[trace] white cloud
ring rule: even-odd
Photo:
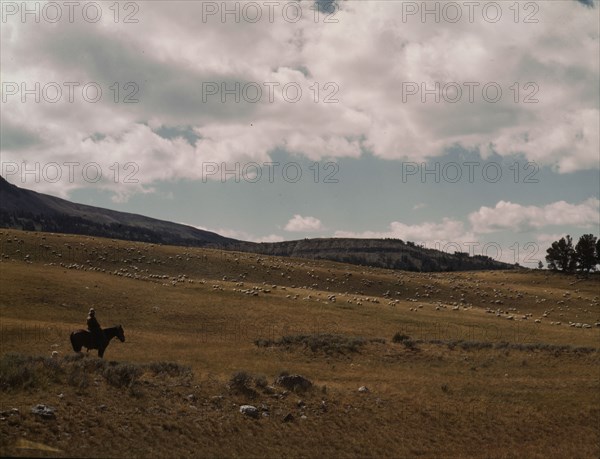
[[[503,201],[499,201],[494,208],[483,206],[477,211],[470,214],[469,219],[473,229],[477,233],[489,233],[504,230],[525,231],[523,230],[539,229],[547,226],[568,225],[581,228],[598,227],[600,223],[600,201],[596,198],[591,198],[579,204],[571,204],[564,201],[559,201],[543,206],[524,206],[520,204]]]
[[[538,230],[547,226],[568,225],[578,228],[591,228],[592,232],[600,231],[600,200],[593,197],[579,204],[571,204],[564,201],[559,201],[543,206],[526,206],[501,200],[494,208],[482,207],[477,211],[469,214],[470,227],[466,227],[462,221],[445,217],[441,222],[426,222],[410,225],[397,221],[391,222],[387,231],[371,231],[357,232],[337,230],[333,237],[348,238],[394,238],[417,243],[426,247],[448,252],[461,251],[474,255],[487,255],[499,261],[510,263],[518,262],[530,267],[536,267],[539,259],[543,261],[546,247],[566,234],[553,234],[541,233],[536,236],[537,243],[513,241],[502,243],[489,240],[485,235],[496,231],[507,230],[511,231]]]
[[[305,217],[297,214],[290,219],[284,228],[285,231],[292,232],[314,232],[322,230],[322,224],[320,220],[314,217],[309,216]]]
[[[475,240],[474,234],[464,229],[464,224],[460,221],[448,218],[444,218],[441,223],[431,222],[426,222],[418,224],[410,225],[395,221],[391,222],[387,231],[368,231],[362,232],[336,231],[334,237],[353,238],[395,238],[418,243],[422,243],[429,247],[434,247],[436,243],[443,243],[454,242],[458,243],[467,242]]]
[[[501,22],[484,21],[479,7],[471,24],[466,9],[460,23],[436,22],[432,16],[423,24],[418,14],[402,21],[403,2],[341,2],[335,25],[315,20],[311,2],[300,2],[303,17],[297,22],[283,21],[281,8],[276,8],[274,21],[270,24],[266,9],[259,23],[220,21],[219,14],[201,23],[203,2],[145,2],[140,9],[138,24],[114,24],[106,7],[101,23],[21,23],[18,14],[2,26],[2,82],[69,82],[99,82],[105,94],[99,103],[86,103],[77,90],[75,103],[22,102],[17,94],[3,104],[3,160],[14,161],[103,161],[103,166],[134,161],[139,164],[140,186],[129,186],[109,180],[93,185],[82,180],[52,184],[53,193],[64,195],[75,188],[95,186],[113,190],[123,199],[130,194],[151,190],[153,182],[180,178],[201,179],[203,162],[268,161],[272,151],[278,148],[316,160],[340,157],[359,157],[364,148],[381,158],[418,161],[439,156],[454,145],[477,150],[484,156],[493,151],[504,156],[521,153],[541,165],[551,165],[564,173],[598,167],[599,134],[597,127],[600,120],[597,94],[599,37],[596,11],[574,2],[547,2],[536,14],[537,23],[514,22],[511,11],[504,4]],[[254,81],[264,88],[261,102],[221,103],[219,95],[202,99],[202,83],[227,81],[228,87]],[[464,91],[458,103],[425,101],[415,94],[403,102],[402,82],[432,85],[456,82]],[[188,127],[199,137],[195,146],[180,138],[163,138],[155,132],[159,126]],[[112,83],[119,82],[123,99],[129,80],[139,85],[138,104],[113,103]],[[488,82],[497,82],[504,91],[498,103],[485,102],[480,89]],[[281,88],[291,82],[300,85],[302,97],[294,104],[283,99]],[[277,83],[274,101],[270,104],[264,82]],[[476,82],[475,103],[469,103],[466,82]],[[39,183],[31,186],[44,192],[49,184]],[[537,98],[538,103],[524,103],[525,96]],[[516,104],[514,85],[516,81],[520,93]],[[323,103],[327,96],[338,102]],[[88,140],[98,133],[102,139]]]

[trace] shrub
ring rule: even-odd
[[[67,363],[79,361],[85,358],[85,354],[81,353],[75,353],[71,354],[67,354],[62,358],[64,362],[68,362]]]
[[[410,337],[407,335],[398,332],[393,336],[392,341],[394,343],[398,343],[403,342],[407,340],[410,340]]]
[[[265,376],[261,375],[258,376],[254,378],[255,386],[258,388],[263,389],[268,386],[268,382]]]
[[[246,396],[254,398],[257,394],[257,393],[251,386],[253,379],[251,375],[244,371],[237,371],[231,378],[229,382],[229,388],[234,392]]]
[[[116,387],[124,387],[131,388],[136,381],[138,380],[142,373],[142,369],[139,366],[127,363],[118,363],[115,365],[108,365],[102,373],[108,383]]]
[[[81,366],[77,366],[72,368],[70,372],[68,373],[67,382],[69,385],[75,387],[79,389],[83,389],[89,386],[89,378],[88,374]]]
[[[288,349],[295,347],[302,347],[314,353],[322,352],[328,355],[354,353],[359,352],[361,347],[368,343],[385,343],[384,339],[378,338],[366,339],[366,338],[332,334],[311,334],[307,335],[290,335],[284,336],[278,340],[269,340],[261,339],[255,341],[255,345],[259,347],[282,347]]]
[[[289,390],[292,390],[297,393],[304,392],[311,389],[313,387],[313,383],[302,375],[298,375],[280,374],[280,376],[276,379],[275,383],[284,387]]]
[[[7,354],[0,359],[0,387],[4,390],[18,388],[22,388],[27,389],[36,386],[37,380],[36,373],[32,369],[28,363],[28,358],[24,356],[16,354]]]
[[[473,349],[478,350],[488,348],[492,348],[492,343],[488,342],[465,341],[464,341],[463,341],[459,343],[460,347],[465,350],[469,350]]]
[[[183,377],[188,378],[193,376],[190,367],[168,362],[159,362],[142,365],[143,364],[122,363],[95,358],[86,357],[82,354],[70,354],[58,359],[38,356],[34,357],[17,354],[8,354],[0,357],[0,390],[29,389],[43,386],[52,383],[67,384],[78,389],[88,388],[91,376],[96,375],[102,376],[110,385],[119,388],[129,388],[132,395],[139,395],[134,386],[144,372],[150,371],[156,374],[166,374],[172,377]]]
[[[48,357],[34,357],[17,354],[7,354],[0,359],[0,387],[3,390],[18,389],[29,389],[43,385],[49,382],[56,382],[60,380],[60,375],[63,370],[58,362]]]
[[[418,348],[415,341],[408,339],[407,340],[403,340],[402,342],[405,347],[406,348],[410,350],[418,350]]]
[[[179,376],[187,376],[191,374],[191,368],[188,366],[179,365],[179,364],[171,362],[153,362],[145,366],[156,375],[161,374],[167,374],[172,377]]]

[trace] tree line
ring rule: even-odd
[[[593,234],[583,234],[574,247],[570,234],[554,242],[547,250],[547,254],[545,258],[548,264],[549,269],[557,271],[559,270],[566,273],[579,272],[588,272],[596,270],[596,265],[600,264],[600,239],[596,238]],[[540,261],[538,267],[543,268],[542,262]]]

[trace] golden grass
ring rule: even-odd
[[[19,408],[21,416],[6,416],[0,423],[0,455],[266,457],[599,457],[600,329],[569,328],[568,321],[594,324],[600,320],[599,276],[583,279],[535,271],[442,273],[436,274],[398,272],[333,263],[134,243],[96,238],[1,230],[0,235],[0,333],[1,354],[16,353],[48,356],[58,350],[61,359],[73,352],[67,337],[70,331],[84,326],[87,309],[94,305],[102,326],[124,325],[127,343],[112,341],[105,355],[106,359],[137,364],[168,360],[192,367],[195,377],[190,384],[145,375],[133,391],[111,386],[100,378],[84,389],[52,380],[32,389],[6,388],[0,392],[0,411]],[[265,377],[271,384],[281,371],[303,374],[316,384],[312,392],[274,397],[260,391],[257,399],[248,399],[227,389],[228,380],[238,370]],[[356,352],[330,354],[301,347],[256,347],[255,340],[316,333],[387,340],[367,343]],[[253,421],[239,414],[239,404],[268,405],[270,416]],[[57,420],[46,422],[28,413],[37,402],[57,406]],[[391,339],[399,331],[416,341],[415,350]],[[514,321],[485,312],[487,308],[509,310]],[[62,451],[23,448],[23,439]],[[492,344],[492,348],[462,347],[460,340]],[[596,347],[596,352],[576,352],[577,347]],[[281,422],[288,412],[296,417],[291,423]],[[299,397],[307,404],[303,410],[296,405]],[[362,384],[370,388],[368,393],[357,392]],[[184,398],[194,393],[194,402]]]

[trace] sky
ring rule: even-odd
[[[183,223],[239,239],[266,242],[320,237],[397,238],[450,252],[458,250],[535,268],[551,242],[565,235],[600,234],[600,141],[599,4],[597,0],[469,2],[357,1],[243,1],[1,2],[0,93],[1,175],[16,185],[83,203]]]

